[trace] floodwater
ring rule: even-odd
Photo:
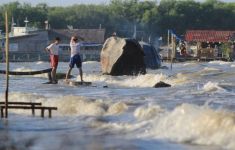
[[[30,110],[9,110],[9,119],[0,119],[0,149],[35,150],[159,150],[220,150],[224,149],[235,150],[235,62],[229,62],[215,61],[202,63],[196,62],[178,63],[173,65],[173,70],[168,69],[148,70],[147,75],[131,76],[118,76],[114,77],[106,75],[101,75],[99,62],[83,62],[84,76],[84,81],[92,81],[92,86],[86,87],[79,87],[64,85],[61,80],[58,85],[47,85],[42,83],[47,81],[45,74],[32,76],[10,76],[10,90],[9,101],[42,102],[44,106],[54,106],[58,107],[58,111],[53,111],[51,119],[47,118],[40,118],[40,112],[36,112],[36,116],[32,117]],[[46,62],[35,62],[31,63],[11,63],[10,70],[21,71],[48,69],[49,64]],[[0,74],[0,101],[4,101],[5,81],[5,77]],[[163,81],[172,85],[170,88],[152,88],[158,81]],[[66,72],[68,63],[59,63],[58,72]],[[79,70],[74,69],[72,74],[76,76]],[[5,69],[5,64],[0,64],[0,70]],[[103,87],[108,85],[108,89]],[[164,66],[170,66],[165,63]]]

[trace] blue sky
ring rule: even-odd
[[[80,3],[87,4],[91,4],[89,3],[96,4],[102,4],[102,3],[106,4],[110,1],[108,0],[17,0],[20,2],[26,2],[30,3],[34,5],[38,3],[46,3],[50,6],[66,6],[76,4],[82,4]],[[15,0],[0,0],[0,4],[2,4],[17,1]],[[235,2],[235,0],[223,0],[221,1],[228,2]],[[199,1],[203,2],[205,0],[196,0]]]

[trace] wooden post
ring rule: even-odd
[[[35,104],[33,104],[31,105],[32,109],[32,115],[35,116]]]
[[[1,112],[1,118],[5,117],[4,116],[3,108],[1,107],[0,106]]]
[[[41,110],[41,117],[44,118],[44,113],[45,109],[43,107]]]
[[[173,51],[174,48],[174,42],[173,44],[174,40],[174,36],[172,32],[171,34],[171,48],[172,46],[171,53],[171,69],[172,71],[173,61],[174,57],[173,59],[174,56],[173,52],[174,50]]]
[[[167,56],[168,61],[169,59],[169,53],[170,49],[169,51],[170,47],[169,45],[170,41],[170,31],[168,30],[167,44],[168,45],[167,48],[168,53]]]
[[[6,32],[5,30],[6,34],[6,42],[5,46],[6,60],[6,84],[5,99],[5,118],[8,118],[8,97],[9,81],[9,38],[8,23],[8,15],[6,10],[5,15],[5,26],[6,30],[5,28]]]
[[[49,118],[53,117],[52,116],[51,111],[53,110],[49,109],[48,108]]]
[[[173,38],[173,59],[176,59],[176,35],[174,35]]]

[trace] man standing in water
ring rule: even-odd
[[[50,74],[49,75],[49,81],[50,79],[49,83],[56,84],[57,84],[56,73],[57,68],[58,64],[59,56],[59,45],[58,45],[60,42],[60,38],[58,37],[57,36],[52,44],[51,44],[47,47],[46,48],[47,52],[48,50],[50,54],[50,63],[52,70]]]
[[[67,81],[69,77],[71,72],[74,67],[75,63],[77,67],[78,69],[79,67],[80,79],[81,77],[81,82],[83,82],[83,76],[82,65],[82,61],[80,55],[80,49],[82,45],[82,43],[78,42],[78,37],[76,36],[72,36],[71,39],[70,43],[71,53],[70,61],[69,65],[69,69],[66,75],[66,79]]]

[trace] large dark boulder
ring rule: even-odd
[[[155,48],[154,46],[149,44],[145,42],[141,42],[143,41],[139,42],[139,43],[144,51],[145,57],[144,55],[144,59],[146,67],[147,68],[153,69],[157,69],[161,67],[161,59],[159,53]]]
[[[171,87],[171,85],[167,83],[161,81],[157,83],[154,85],[154,88],[160,88]]]
[[[101,63],[102,73],[116,76],[117,75],[131,75],[144,74],[146,73],[146,69],[144,61],[144,53],[140,45],[137,40],[131,39],[126,39],[115,37],[111,37],[106,40],[106,41],[103,46],[101,53]]]

